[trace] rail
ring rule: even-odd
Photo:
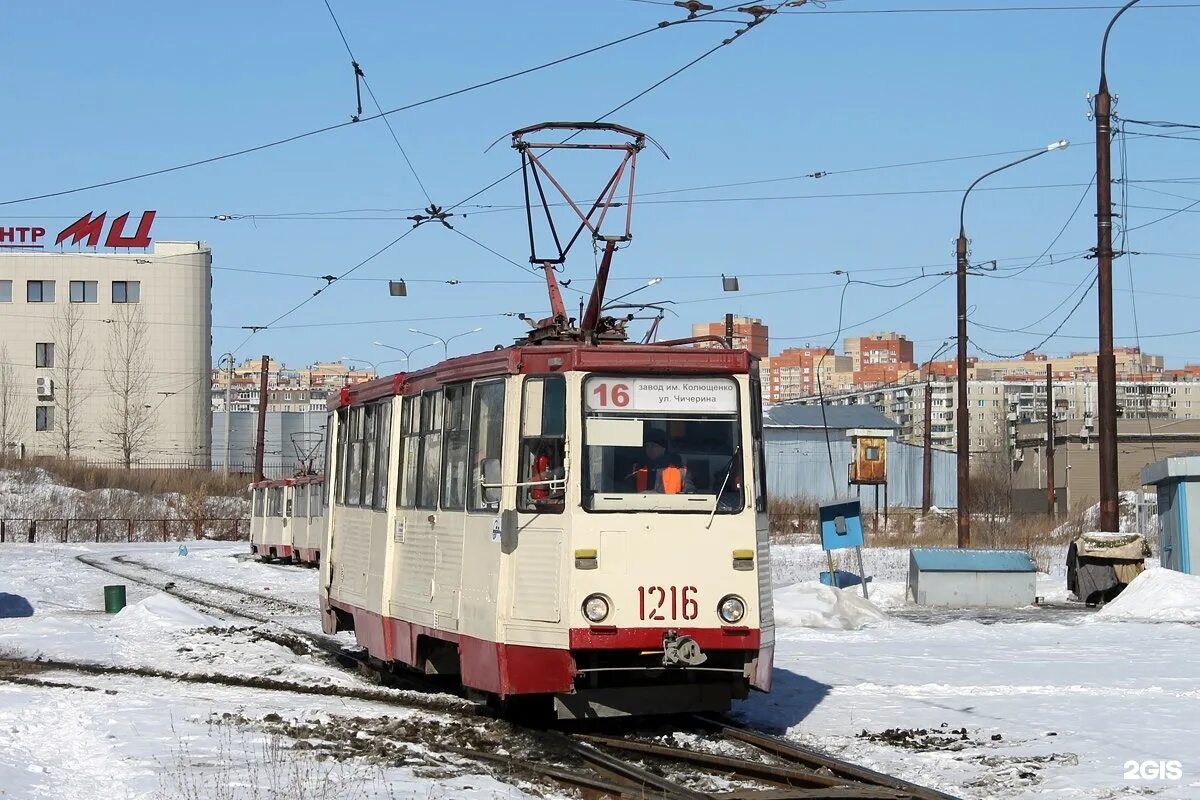
[[[191,539],[205,539],[240,540],[249,538],[249,518],[189,518],[61,517],[40,517],[36,518],[0,518],[0,542],[56,542],[60,543],[165,541]]]

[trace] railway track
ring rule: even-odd
[[[635,737],[537,732],[560,757],[546,762],[524,759],[515,763],[511,757],[467,749],[455,751],[469,758],[518,768],[580,791],[587,796],[639,800],[662,797],[671,800],[804,800],[861,798],[865,800],[958,800],[953,796],[848,762],[776,737],[718,720],[697,717],[694,724],[712,731],[711,743],[724,752],[718,753],[645,741]]]
[[[527,725],[516,727],[525,739],[520,757],[469,748],[448,747],[448,751],[479,764],[492,764],[496,773],[528,773],[594,798],[694,800],[844,800],[958,800],[954,797],[724,720],[696,716],[688,727],[707,732],[713,751],[662,744],[633,735],[619,736],[565,732]],[[104,557],[84,554],[75,558],[89,566],[172,595],[191,604],[281,629],[283,636],[300,638],[330,657],[341,667],[353,669],[375,681],[410,690],[403,696],[352,689],[348,696],[446,712],[462,712],[461,699],[446,697],[445,688],[413,675],[391,672],[372,662],[363,651],[347,649],[343,641],[282,623],[279,614],[312,616],[311,607],[151,566],[126,556]],[[223,683],[272,690],[319,694],[338,694],[337,690],[246,677],[178,674],[165,671],[61,662],[43,662],[42,667],[91,674],[133,674],[199,683]],[[33,683],[39,679],[23,676],[12,682]],[[230,596],[242,599],[240,605],[231,602]]]
[[[268,597],[244,589],[154,567],[126,556],[99,557],[87,554],[75,556],[80,562],[126,580],[164,592],[201,608],[256,622],[267,627],[260,631],[264,636],[288,647],[299,641],[324,655],[334,664],[345,669],[350,669],[376,683],[410,691],[417,695],[446,694],[446,688],[418,674],[392,671],[374,663],[365,651],[336,637],[309,630],[281,621],[279,614],[261,613],[270,609],[282,610],[294,621],[297,616],[310,620],[315,617],[314,608],[279,598]],[[259,606],[259,611],[246,607],[250,599]],[[232,603],[228,595],[241,598],[241,604]],[[413,706],[427,705],[414,699]],[[444,710],[444,697],[438,710]],[[179,584],[191,585],[186,589]]]

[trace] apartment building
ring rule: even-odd
[[[821,392],[828,394],[842,392],[852,387],[853,379],[852,359],[848,356],[839,356],[830,348],[806,346],[802,348],[786,348],[779,354],[762,360],[760,367],[763,378],[768,403],[779,403],[794,400]]]
[[[733,317],[733,347],[745,348],[760,359],[769,356],[769,333],[768,326],[763,324],[761,319],[752,317],[737,316]],[[726,337],[726,322],[722,320],[718,322],[702,322],[692,324],[692,337],[710,336]],[[702,347],[719,346],[715,343],[701,343],[696,346]]]

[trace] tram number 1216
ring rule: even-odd
[[[676,587],[642,586],[638,589],[640,619],[657,621],[676,620],[693,620],[697,618],[699,607],[695,596],[697,589],[693,586]]]

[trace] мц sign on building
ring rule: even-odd
[[[87,213],[64,227],[46,222],[16,224],[0,219],[0,445],[11,454],[66,455],[100,461],[207,464],[210,450],[211,252],[204,241],[151,241],[154,210],[139,214]]]

